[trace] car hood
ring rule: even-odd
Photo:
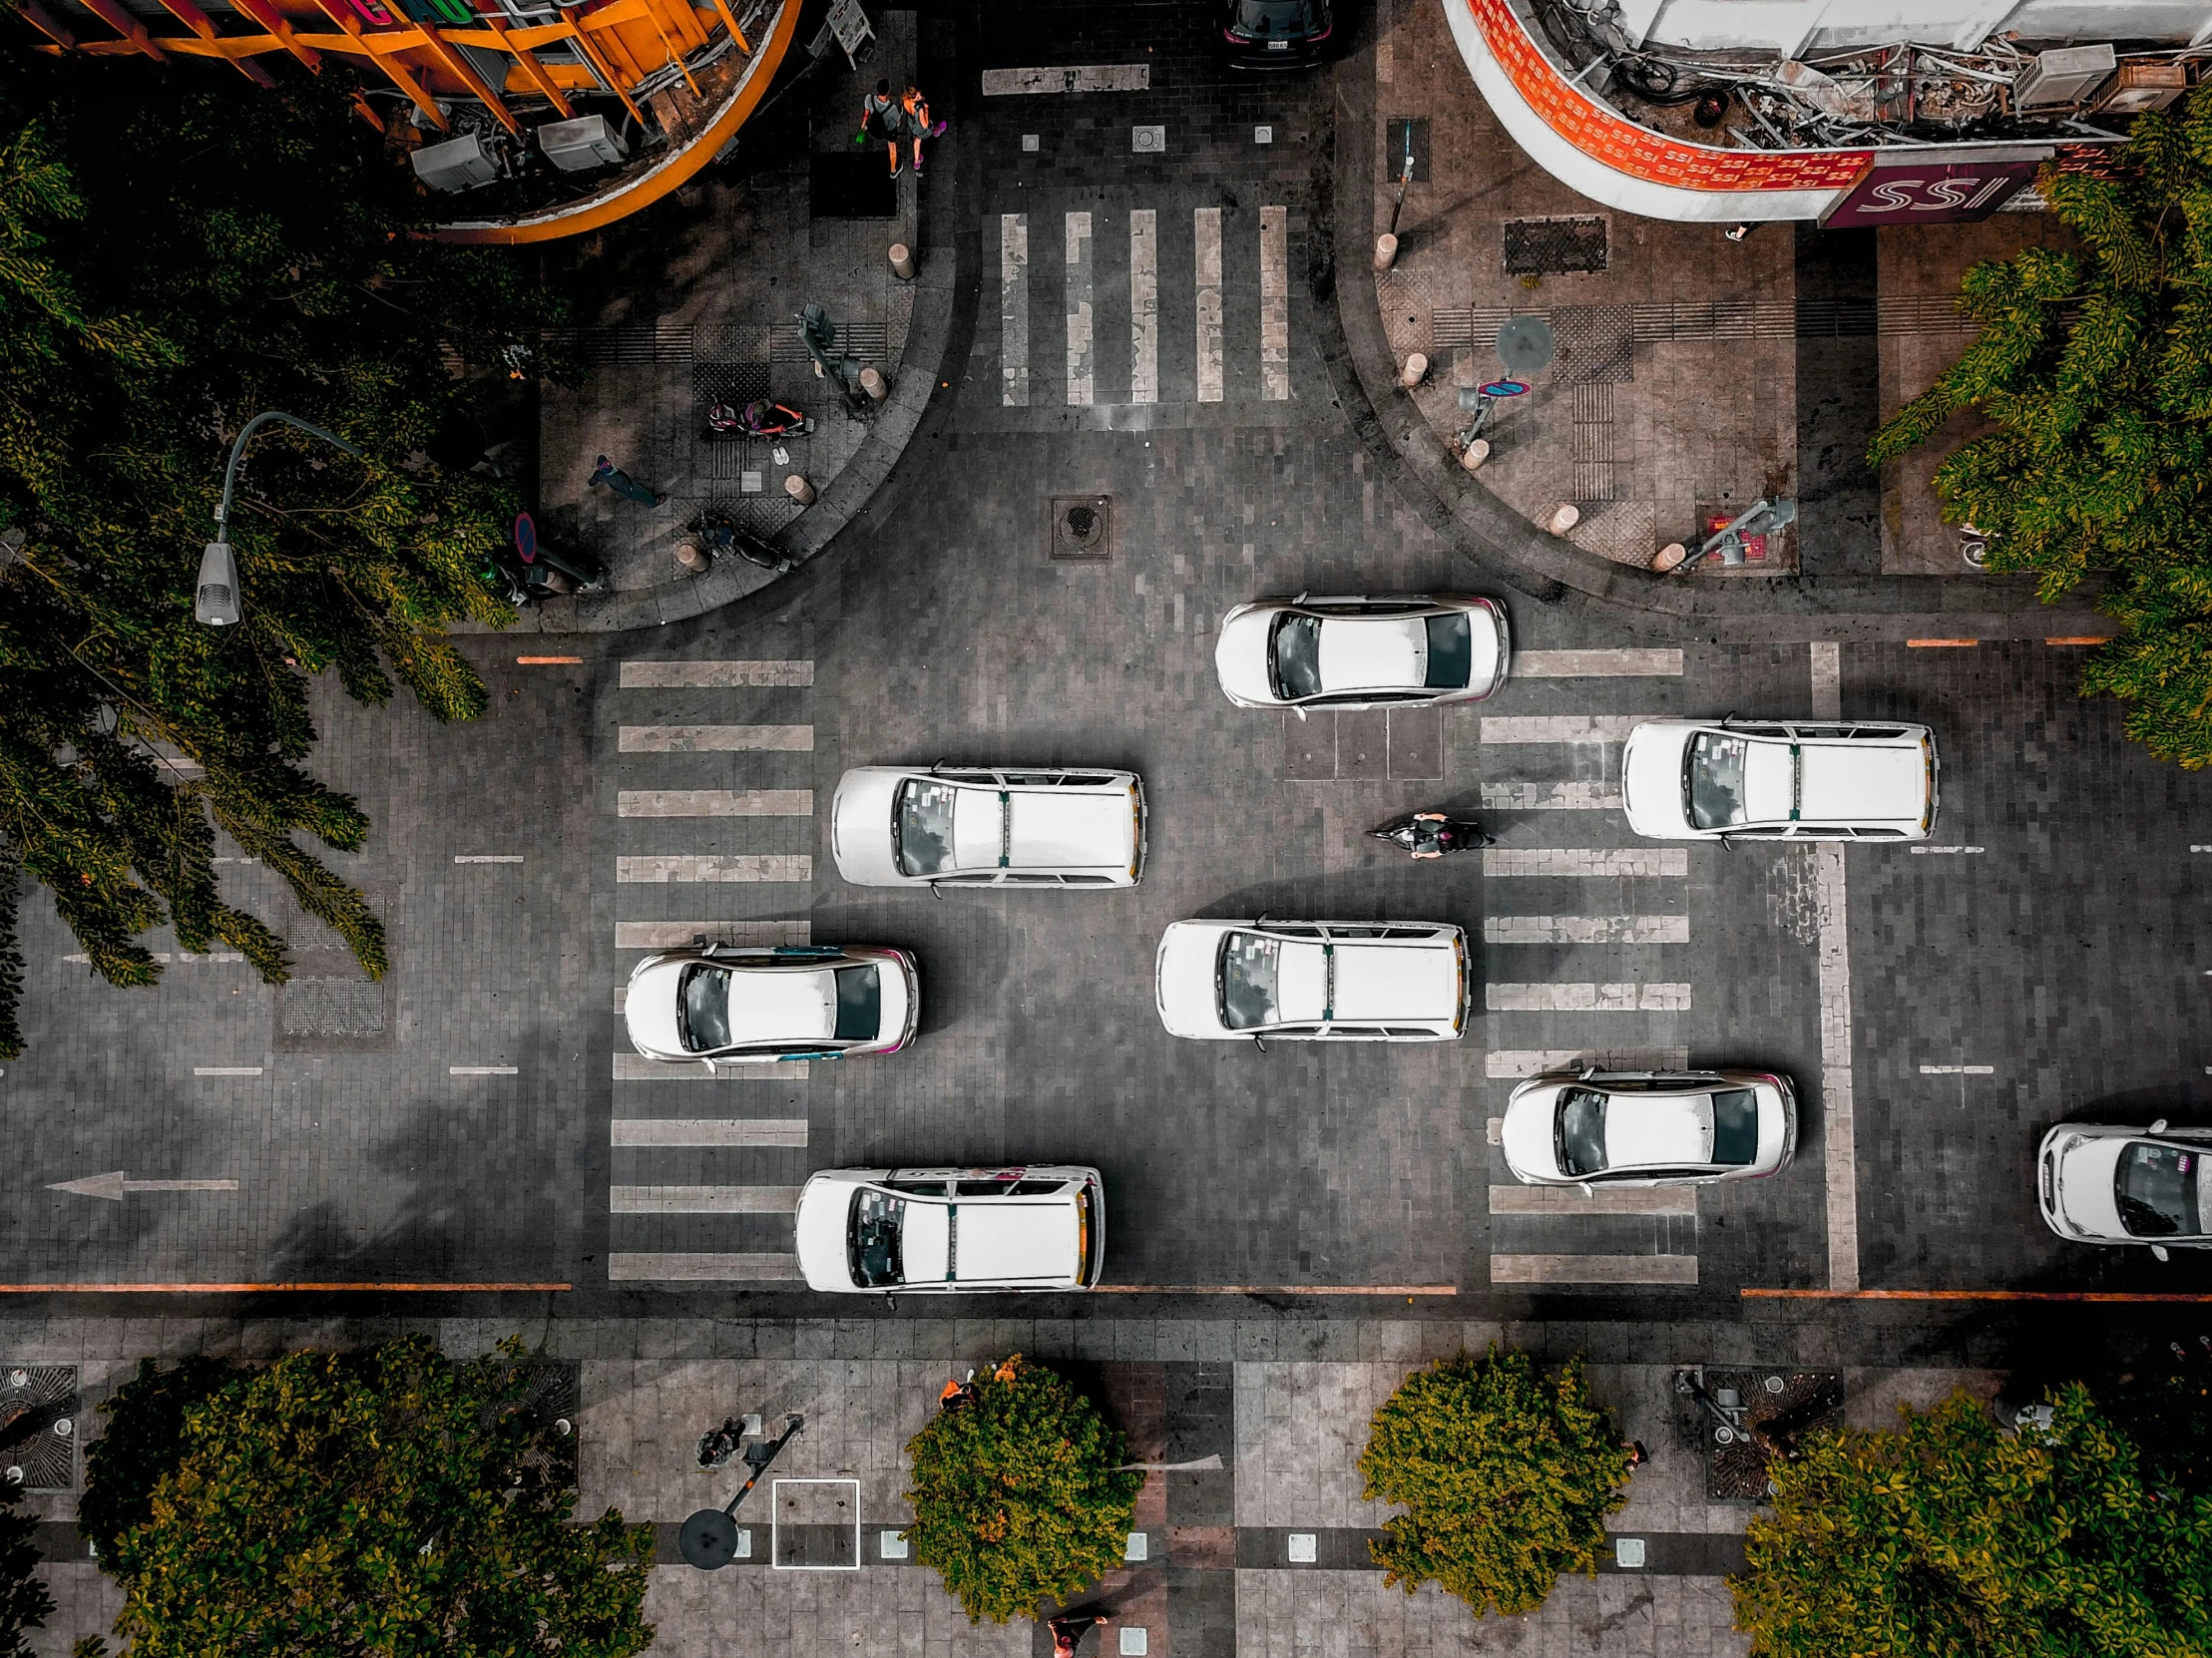
[[[1557,1164],[1554,1126],[1559,1084],[1539,1084],[1511,1097],[1501,1131],[1501,1147],[1510,1168],[1516,1173],[1547,1180],[1568,1179]]]
[[[859,1182],[833,1176],[816,1176],[808,1181],[801,1192],[795,1215],[795,1250],[799,1268],[809,1288],[820,1292],[854,1289],[849,1269],[847,1239],[852,1194]]]
[[[1230,614],[1223,622],[1215,646],[1215,663],[1219,684],[1232,699],[1248,704],[1274,705],[1279,702],[1268,679],[1267,660],[1269,633],[1277,613],[1272,609],[1259,609]]]
[[[1677,1166],[1710,1163],[1714,1140],[1712,1103],[1708,1092],[1688,1094],[1616,1094],[1610,1099],[1605,1116],[1606,1157],[1610,1168],[1635,1168]]]
[[[676,1015],[678,982],[687,960],[652,962],[641,968],[631,980],[625,1002],[625,1016],[629,1036],[638,1051],[651,1056],[680,1055],[685,1051],[680,1040]]]
[[[850,883],[873,885],[897,884],[905,879],[893,860],[891,825],[893,807],[900,786],[911,773],[891,768],[867,768],[847,771],[840,779],[831,807],[831,850],[840,876]]]
[[[957,1270],[960,1282],[1044,1279],[1072,1280],[1080,1275],[1075,1204],[1069,1200],[1027,1202],[999,1200],[959,1205]]]
[[[1427,669],[1427,636],[1423,622],[1417,618],[1328,618],[1319,629],[1318,668],[1323,691],[1420,688],[1424,683]]]
[[[1015,867],[1094,868],[1126,868],[1133,860],[1134,820],[1126,791],[1085,793],[1058,789],[1048,792],[1015,791],[1012,796],[1011,860]]]
[[[2121,1223],[2114,1185],[2117,1163],[2131,1139],[2130,1135],[2090,1136],[2059,1157],[2057,1201],[2063,1218],[2078,1230],[2098,1238],[2124,1240],[2132,1237]]]
[[[1633,727],[1626,740],[1621,758],[1623,811],[1632,830],[1645,835],[1679,835],[1688,828],[1682,805],[1683,753],[1697,726],[1650,722]]]
[[[1918,825],[1925,805],[1926,766],[1920,747],[1861,741],[1848,743],[1807,743],[1802,746],[1802,819],[1807,822],[1843,822],[1885,821]]]
[[[1454,950],[1448,940],[1441,945],[1397,946],[1336,942],[1334,949],[1335,971],[1334,1020],[1347,1023],[1372,1023],[1403,1019],[1449,1022],[1458,1011],[1460,979]]]
[[[1189,1037],[1215,1037],[1231,1035],[1219,1021],[1215,977],[1220,940],[1238,924],[1188,921],[1171,924],[1162,935],[1157,954],[1155,974],[1156,1003],[1163,1026],[1172,1035]]]

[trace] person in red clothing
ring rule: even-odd
[[[923,172],[922,139],[941,136],[947,127],[944,122],[932,122],[928,103],[918,89],[908,86],[900,102],[901,128],[912,137],[913,169],[918,178]],[[894,146],[894,173],[897,167]]]
[[[1078,1647],[1084,1635],[1093,1628],[1107,1623],[1106,1616],[1090,1608],[1082,1608],[1068,1612],[1064,1612],[1048,1620],[1048,1627],[1054,1638],[1054,1658],[1077,1658]]]

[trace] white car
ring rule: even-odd
[[[1145,806],[1141,782],[1133,772],[1099,769],[940,766],[932,768],[867,767],[848,770],[840,779],[831,810],[831,850],[841,876],[853,884],[876,886],[986,886],[1106,888],[1134,886],[1140,878],[1145,852]]]
[[[1470,982],[1465,931],[1449,924],[1270,921],[1185,920],[1164,931],[1156,957],[1155,1000],[1163,1027],[1174,1036],[1206,1039],[1263,1038],[1398,1041],[1452,1040],[1463,1033],[1469,1006]]]
[[[911,955],[885,948],[794,947],[738,948],[710,944],[649,957],[634,970],[623,1006],[629,1036],[637,1052],[657,1060],[717,1065],[828,1058],[895,1051],[908,1043],[915,1033],[919,1006],[918,975]]]
[[[1093,1288],[1102,1276],[1105,1244],[1103,1178],[1095,1167],[1053,1165],[974,1169],[937,1168],[828,1170],[811,1175],[799,1196],[795,1225],[797,1262],[810,1289],[825,1292],[1073,1291]]]
[[[1747,1071],[1609,1072],[1586,1070],[1536,1075],[1514,1088],[1501,1128],[1501,1147],[1511,1173],[1526,1184],[1655,1186],[1763,1177],[1777,1172],[1790,1160],[1796,1141],[1796,1100],[1793,1082],[1779,1074]]]
[[[2061,1123],[2047,1133],[2038,1149],[2038,1204],[2045,1223],[2062,1239],[2095,1244],[2146,1245],[2163,1261],[2170,1247],[2212,1249],[2212,1129],[2173,1129],[2164,1118],[2143,1129],[2082,1123]]]
[[[1261,600],[1235,607],[1222,618],[1214,655],[1219,684],[1232,703],[1245,707],[1355,709],[1428,704],[1488,697],[1507,680],[1510,652],[1509,624],[1503,608],[1487,598],[1461,596],[1313,597],[1301,593],[1294,598]]]
[[[1621,757],[1622,802],[1632,831],[1654,839],[1797,838],[1819,840],[1923,840],[1932,830],[1938,806],[1940,767],[1931,730],[1926,725],[1881,721],[1762,721],[1655,719],[1636,724],[1627,737]]]

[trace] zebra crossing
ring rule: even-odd
[[[634,659],[620,664],[619,695],[615,946],[624,982],[644,953],[686,947],[701,937],[739,947],[810,944],[807,921],[735,918],[745,909],[805,910],[814,873],[811,768],[816,728],[807,716],[814,674],[811,660]],[[611,1061],[609,1279],[638,1286],[795,1281],[790,1219],[808,1166],[807,1062],[795,1061],[709,1069],[651,1060],[620,1043]]]
[[[1248,388],[1262,404],[1291,402],[1290,219],[1286,205],[1262,204],[1256,218],[1216,206],[1179,210],[1136,207],[1119,215],[1104,208],[1001,212],[988,217],[986,231],[999,250],[998,382],[1003,409],[1230,403]]]
[[[1513,1178],[1497,1145],[1512,1088],[1529,1076],[1590,1062],[1613,1068],[1683,1068],[1690,1060],[1681,1036],[1696,994],[1688,974],[1690,848],[1602,844],[1619,833],[1619,747],[1640,716],[1564,710],[1479,715],[1484,767],[1514,774],[1481,784],[1486,812],[1531,816],[1497,825],[1509,843],[1484,850],[1487,1029],[1491,1042],[1477,1087],[1488,1111],[1490,1282],[1502,1286],[1695,1286],[1698,1188],[1596,1189],[1529,1187]],[[1586,680],[1681,678],[1685,667],[1680,649],[1525,651],[1514,659],[1515,682],[1501,702],[1572,703]]]

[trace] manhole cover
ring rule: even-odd
[[[69,1490],[75,1486],[77,1430],[80,1405],[75,1366],[23,1365],[0,1367],[0,1479],[12,1490]]]
[[[1107,562],[1111,556],[1112,528],[1111,498],[1106,496],[1058,497],[1052,500],[1049,551],[1051,559],[1068,562]]]
[[[1536,274],[1577,272],[1603,272],[1607,267],[1607,223],[1602,216],[1584,216],[1509,219],[1504,223],[1504,265],[1508,274]]]

